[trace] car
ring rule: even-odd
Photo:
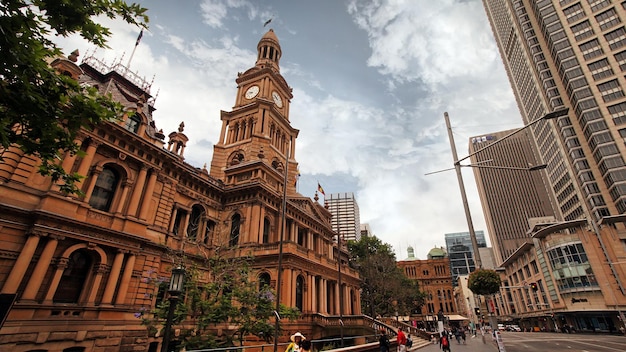
[[[521,328],[517,325],[510,325],[509,330],[510,331],[517,332],[521,332]]]
[[[505,324],[498,324],[497,327],[498,325],[498,330],[501,331],[505,331],[506,329],[504,325]]]

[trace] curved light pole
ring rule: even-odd
[[[533,171],[542,169],[546,167],[545,165],[538,165],[525,168],[501,166],[489,166],[474,164],[462,165],[461,162],[477,154],[495,146],[512,136],[526,129],[540,121],[552,119],[567,115],[569,108],[564,108],[549,113],[502,137],[496,141],[458,160],[456,148],[448,114],[446,111],[444,114],[451,149],[453,157],[454,165],[460,190],[469,232],[474,254],[475,267],[482,270],[482,264],[475,232],[462,176],[460,167],[470,167],[495,169],[518,170]],[[442,172],[451,169],[446,169],[428,173],[426,175]]]

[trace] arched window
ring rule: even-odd
[[[68,260],[67,266],[64,270],[57,289],[53,298],[53,302],[58,303],[78,303],[82,292],[87,280],[92,264],[92,258],[85,249],[80,249],[71,254]]]
[[[211,220],[207,220],[205,224],[205,227],[204,244],[208,245],[212,243],[211,242],[216,224],[215,222]]]
[[[270,231],[271,226],[270,225],[270,220],[267,218],[264,219],[264,224],[262,238],[262,243],[269,243]]]
[[[202,217],[204,210],[200,205],[193,205],[191,214],[187,228],[187,238],[191,241],[195,241],[197,238]]]
[[[238,243],[240,233],[240,229],[241,217],[239,214],[234,214],[231,218],[231,228],[229,242],[229,246],[236,246]]]
[[[136,113],[135,113],[126,120],[125,128],[129,131],[135,133],[137,133],[140,125],[141,123],[141,117]]]
[[[109,167],[105,167],[101,173],[98,176],[96,183],[89,201],[89,205],[96,209],[104,211],[109,211],[111,204],[112,204],[116,189],[119,182],[119,176],[116,171]]]
[[[304,278],[300,275],[299,275],[296,280],[295,296],[296,300],[295,304],[298,309],[302,312],[303,312],[303,300],[304,282]]]
[[[265,287],[269,287],[270,285],[271,279],[269,274],[267,273],[262,273],[259,277],[259,290],[261,290]]]

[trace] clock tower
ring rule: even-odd
[[[229,185],[235,185],[253,179],[262,179],[277,186],[277,190],[282,189],[286,164],[288,162],[287,191],[290,195],[295,193],[295,179],[298,171],[295,159],[295,142],[299,132],[289,124],[289,105],[292,98],[292,90],[280,73],[279,61],[282,53],[278,38],[271,28],[261,39],[257,46],[257,58],[255,66],[238,75],[236,81],[238,90],[235,104],[231,112],[221,111],[222,127],[219,140],[215,145],[210,171],[211,175]]]

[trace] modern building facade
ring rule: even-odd
[[[494,251],[497,266],[501,263],[519,248],[529,237],[528,231],[530,227],[527,219],[537,217],[554,216],[553,205],[544,172],[533,172],[525,170],[530,165],[539,165],[540,163],[528,131],[508,130],[474,137],[470,138],[469,151],[473,167],[474,176],[481,202],[491,245]]]
[[[626,268],[624,262],[619,262],[614,265],[618,275],[616,281],[611,266],[606,264],[603,246],[620,246],[620,237],[624,238],[624,216],[604,218],[599,236],[591,230],[585,219],[563,222],[541,222],[531,228],[531,238],[502,264],[501,274],[503,286],[497,300],[499,308],[499,319],[503,321],[516,321],[523,328],[529,330],[563,331],[570,327],[581,332],[617,332],[624,328],[626,299],[623,293]],[[623,247],[616,250],[623,256],[626,252]]]
[[[353,192],[347,192],[345,193],[333,193],[325,197],[325,204],[328,208],[328,211],[332,214],[332,218],[331,222],[333,230],[340,234],[343,240],[359,240],[361,237],[361,232],[359,208]]]
[[[469,232],[461,232],[459,233],[448,233],[444,235],[446,244],[446,248],[450,264],[450,271],[452,278],[452,283],[455,287],[457,285],[459,275],[465,275],[473,272],[476,268],[473,255],[474,251]],[[479,248],[487,247],[484,232],[480,230],[475,232],[476,238]]]
[[[547,323],[548,328],[561,327],[563,322],[584,330],[611,330],[618,326],[617,313],[626,308],[625,271],[622,263],[626,253],[626,239],[623,215],[626,211],[626,144],[626,102],[624,73],[626,69],[626,9],[621,1],[597,0],[526,1],[520,0],[484,0],[483,3],[524,123],[528,128],[539,160],[548,165],[545,171],[556,220],[553,224],[537,224],[529,229],[530,240],[502,262],[506,284],[524,287],[503,293],[509,302],[520,302],[508,312],[521,319],[536,319],[529,324]],[[567,114],[550,121],[535,122],[548,114],[565,108],[569,110]],[[537,284],[537,291],[530,292],[526,285],[531,279]]]
[[[130,112],[118,121],[107,122],[79,134],[82,155],[67,154],[60,162],[65,170],[87,176],[80,185],[83,195],[63,195],[53,180],[38,174],[38,160],[14,147],[1,150],[3,160],[0,165],[0,280],[2,309],[9,313],[0,330],[0,351],[51,351],[160,350],[162,335],[148,331],[135,314],[143,309],[149,312],[165,295],[149,284],[151,277],[168,277],[175,263],[194,267],[202,273],[212,255],[251,256],[253,260],[251,281],[269,285],[280,293],[280,303],[300,309],[302,316],[298,321],[282,322],[284,331],[299,331],[314,338],[325,334],[325,325],[339,326],[338,315],[360,315],[359,276],[347,265],[348,249],[337,244],[331,222],[332,214],[317,202],[297,193],[293,181],[297,168],[295,144],[298,132],[289,121],[291,89],[280,73],[279,64],[282,51],[276,35],[271,29],[259,40],[257,61],[250,69],[236,76],[237,90],[233,111],[221,112],[222,128],[209,169],[191,166],[183,160],[188,139],[184,132],[184,124],[166,137],[156,126],[150,84],[139,79],[122,66],[109,67],[91,56],[80,64],[62,57],[51,64],[59,73],[72,76],[80,82],[108,92]],[[282,225],[283,192],[286,192],[285,232]],[[176,327],[184,333],[189,326],[184,323]],[[277,267],[282,247],[282,271]],[[341,279],[336,271],[342,266]],[[201,280],[211,280],[201,273]],[[279,340],[288,341],[287,334]]]
[[[408,278],[417,281],[420,288],[426,295],[425,303],[419,312],[413,312],[410,319],[422,322],[424,328],[433,328],[437,325],[435,318],[440,310],[445,315],[458,321],[458,312],[453,293],[454,291],[451,279],[449,259],[445,250],[441,248],[436,247],[430,250],[425,260],[420,260],[414,256],[414,248],[408,247],[408,257],[404,260],[397,262],[398,267],[402,269]]]
[[[556,218],[568,221],[584,218],[597,222],[603,217],[626,213],[626,147],[623,141],[626,134],[626,99],[624,92],[626,81],[624,77],[626,54],[626,12],[621,2],[604,0],[590,1],[548,1],[497,0],[483,2],[525,125],[559,108],[569,108],[569,114],[552,121],[543,121],[533,125],[530,129],[541,160],[546,163],[549,186],[556,201]]]

